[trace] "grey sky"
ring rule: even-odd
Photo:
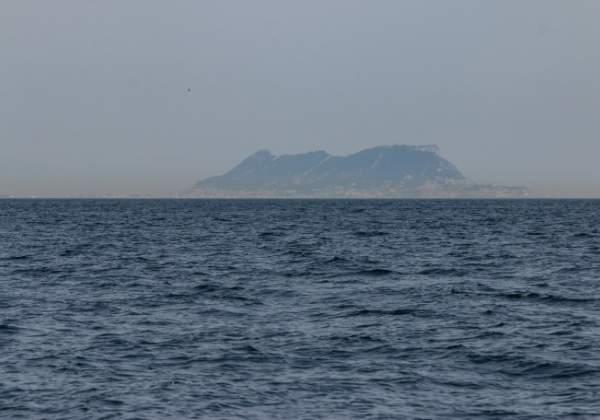
[[[541,193],[600,196],[600,2],[596,0],[391,0],[359,1],[353,0],[153,1],[147,0],[63,1],[3,0],[0,15],[0,194],[39,195],[148,194],[167,195],[192,185],[197,179],[221,173],[258,148],[280,154],[322,149],[338,155],[381,144],[439,144],[444,155],[475,181],[529,186]]]

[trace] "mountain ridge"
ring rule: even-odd
[[[321,197],[408,198],[431,197],[522,197],[528,195],[525,188],[478,184],[465,177],[457,167],[443,157],[437,145],[401,145],[395,144],[372,147],[344,156],[336,156],[320,150],[297,154],[274,155],[268,150],[259,150],[245,159],[225,174],[201,180],[189,191],[189,195],[200,197],[273,197]]]

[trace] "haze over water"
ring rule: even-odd
[[[168,2],[152,0],[85,2],[69,0],[3,0],[0,24],[0,195],[63,197],[133,195],[171,196],[194,185],[199,179],[222,174],[256,150],[267,149],[278,155],[324,149],[337,156],[384,144],[435,144],[466,176],[481,183],[530,187],[533,196],[600,197],[600,117],[600,24],[600,3],[596,0],[407,1],[311,0],[296,2],[275,0],[235,1],[209,0]]]
[[[528,419],[594,418],[600,415],[600,303],[598,285],[600,274],[600,201],[320,200],[0,200],[0,417],[15,419],[63,419],[320,418],[389,419],[393,418]]]

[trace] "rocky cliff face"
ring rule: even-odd
[[[506,187],[477,184],[468,179],[451,163],[441,156],[437,147],[432,145],[422,146],[395,145],[370,148],[348,156],[333,156],[323,151],[292,155],[273,156],[269,151],[260,151],[250,156],[224,175],[208,178],[197,183],[189,195],[203,197],[394,197],[518,197],[526,195],[526,189],[515,187]]]

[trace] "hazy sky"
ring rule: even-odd
[[[268,149],[277,154],[323,149],[335,154],[348,154],[377,144],[434,144],[468,176],[477,181],[530,186],[543,193],[600,196],[600,1],[596,0],[360,0],[237,0],[156,0],[53,1],[3,0],[0,15],[0,194],[38,195],[149,194],[167,195],[189,187],[200,178],[221,173],[258,149]]]

